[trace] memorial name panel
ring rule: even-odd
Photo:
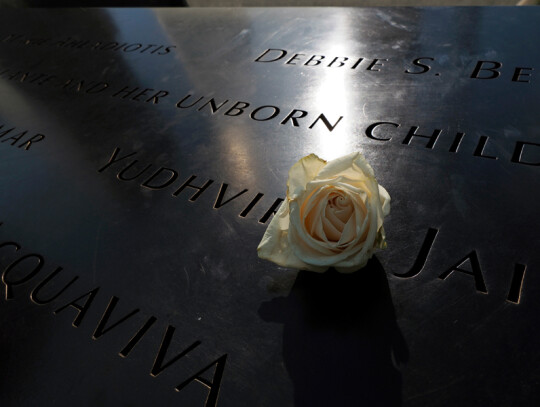
[[[537,357],[535,314],[539,308],[537,201],[536,181],[540,165],[537,70],[540,63],[533,41],[539,15],[535,11],[451,8],[327,10],[247,10],[240,15],[224,10],[41,10],[59,29],[44,27],[35,11],[6,13],[0,36],[0,134],[1,174],[0,264],[3,292],[0,308],[2,359],[0,399],[4,405],[89,405],[147,404],[202,406],[355,404],[360,396],[371,405],[529,405],[539,399]],[[314,152],[328,160],[355,150],[363,151],[392,197],[392,212],[387,229],[389,249],[376,255],[364,270],[352,275],[316,274],[281,268],[258,260],[254,249],[285,196],[288,167],[302,156]],[[447,25],[459,15],[462,24]]]

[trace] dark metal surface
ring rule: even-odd
[[[388,9],[98,10],[4,10],[0,17],[0,261],[2,276],[0,307],[0,405],[5,406],[211,406],[510,406],[531,406],[539,402],[539,239],[538,182],[540,163],[539,10],[510,8]],[[356,150],[363,152],[392,198],[392,212],[386,223],[388,249],[377,254],[367,268],[351,275],[317,274],[281,268],[257,258],[256,248],[277,198],[284,198],[288,168],[309,152],[329,160]],[[285,118],[296,108],[297,124]],[[207,189],[182,188],[184,182]]]

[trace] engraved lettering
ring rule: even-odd
[[[22,38],[22,35],[18,34],[17,35],[13,34],[10,34],[1,41],[3,42],[13,42],[18,39]]]
[[[12,146],[16,144],[19,140],[20,141],[23,136],[25,136],[28,131],[26,130],[22,132],[9,138],[7,138],[1,141],[3,143],[9,140],[14,140],[11,144]]]
[[[119,50],[120,49],[121,49],[127,45],[127,43],[124,43],[114,48],[115,51]]]
[[[73,300],[69,303],[61,307],[54,311],[54,314],[57,314],[69,307],[71,307],[77,310],[77,315],[71,324],[75,327],[78,327],[82,321],[93,301],[98,292],[100,287],[96,287],[90,291],[80,296]],[[88,297],[82,305],[76,302],[86,297]]]
[[[296,119],[302,118],[308,115],[308,113],[309,112],[301,110],[295,109],[294,110],[290,112],[280,124],[286,124],[289,120],[291,121],[293,126],[295,127],[299,127],[298,120]],[[295,114],[300,113],[297,115]]]
[[[277,198],[272,205],[263,216],[259,219],[259,223],[263,223],[262,224],[266,223],[271,216],[276,214],[278,209],[280,205],[283,201],[285,199],[279,198]]]
[[[488,293],[483,277],[480,265],[477,254],[475,250],[474,250],[466,256],[453,266],[439,276],[440,279],[444,280],[451,274],[455,271],[470,275],[474,277],[475,281],[476,290],[483,293],[487,294]],[[469,260],[471,267],[471,271],[459,267]]]
[[[18,243],[9,241],[8,242],[4,242],[0,244],[0,248],[2,248],[8,246],[13,246],[15,247],[15,251],[18,251],[21,247]],[[0,222],[0,226],[3,225],[3,222]]]
[[[97,339],[117,326],[121,324],[134,315],[139,312],[138,308],[125,315],[121,318],[106,328],[107,323],[117,304],[119,300],[119,298],[113,295],[105,311],[92,336],[93,339]]]
[[[287,54],[287,50],[277,49],[268,49],[262,54],[256,58],[254,62],[274,62],[282,58]],[[276,53],[276,50],[279,55],[277,57],[266,59],[268,60],[262,60],[263,57],[270,53]]]
[[[382,141],[387,141],[391,140],[391,137],[385,138],[379,137],[375,137],[373,134],[373,130],[377,127],[383,125],[391,125],[397,128],[401,125],[396,123],[390,122],[377,122],[372,124],[367,128],[365,133],[367,137],[375,140]]]
[[[66,87],[70,86],[74,79],[68,79],[62,86],[62,88],[68,88]]]
[[[143,101],[146,103],[152,102],[152,104],[158,104],[160,98],[166,97],[170,92],[163,90],[156,91],[152,94],[147,93],[155,90],[150,88],[145,88],[145,89],[135,94],[130,100],[137,101]],[[135,88],[130,91],[128,87],[124,87],[123,89],[112,95],[114,97],[120,94],[125,93],[122,97],[124,99],[130,96],[135,92],[139,90],[139,88]]]
[[[277,116],[279,114],[280,110],[279,108],[275,106],[265,105],[266,106],[261,106],[255,109],[250,113],[249,117],[257,121],[265,121],[270,120]],[[258,118],[257,119],[256,114],[264,109],[268,109],[269,108],[273,110],[268,117]]]
[[[140,51],[140,53],[144,53],[147,50],[157,45],[153,44],[150,44],[148,45]]]
[[[102,42],[98,42],[100,41],[97,42],[93,45],[91,49],[94,50],[99,48],[102,44]]]
[[[524,151],[525,146],[533,146],[540,147],[540,144],[537,143],[527,142],[518,141],[514,150],[513,155],[511,159],[511,162],[513,162],[526,165],[536,166],[540,166],[540,161],[536,162],[524,161],[522,159],[523,149]]]
[[[13,80],[15,78],[20,74],[22,73],[19,71],[13,74],[9,75],[8,76],[9,80]]]
[[[87,87],[86,93],[88,94],[92,94],[99,93],[105,90],[109,87],[109,84],[105,82],[98,82],[92,86],[88,88]]]
[[[83,47],[88,41],[86,41],[80,40],[82,41],[71,41],[70,43],[66,44],[66,47],[75,48],[79,48],[79,49]]]
[[[104,90],[110,86],[104,82],[99,82],[91,81],[86,88],[85,93],[98,93]],[[85,81],[81,80],[73,87],[70,88],[75,90],[77,92],[81,92],[85,87]],[[64,84],[61,88],[67,89],[73,83],[73,79],[69,79]],[[96,91],[90,92],[95,89],[97,89]]]
[[[45,137],[45,135],[41,134],[37,134],[35,135],[29,139],[21,143],[18,147],[19,148],[25,147],[23,148],[28,151],[31,145],[43,140]]]
[[[341,67],[345,65],[345,62],[350,58],[346,57],[335,57],[328,65],[328,67],[332,67],[334,63],[338,63],[337,67]],[[341,59],[341,61],[338,60]]]
[[[139,161],[137,160],[133,160],[128,166],[123,169],[117,174],[117,179],[125,181],[129,181],[133,180],[137,178],[148,170],[152,165],[153,164],[149,164],[137,173],[134,175],[128,178],[123,175],[127,171]]]
[[[158,91],[148,99],[146,101],[147,103],[151,101],[152,101],[153,104],[158,104],[158,100],[161,98],[165,97],[170,94],[169,93],[169,92],[164,90],[160,90]]]
[[[99,49],[103,50],[108,50],[113,49],[119,45],[119,43],[117,42],[110,42],[104,45]]]
[[[223,106],[229,101],[227,100],[226,100],[218,105],[217,106],[214,98],[211,98],[210,100],[201,106],[198,110],[199,111],[200,111],[206,106],[210,106],[211,113],[214,114]]]
[[[456,153],[458,150],[461,142],[465,134],[465,133],[458,132],[455,137],[451,146],[449,150],[449,152],[454,153]]]
[[[47,75],[42,81],[38,82],[38,86],[39,84],[40,86],[49,82],[52,80],[58,78],[54,75]]]
[[[219,393],[220,385],[224,372],[227,354],[225,354],[205,367],[183,382],[174,388],[176,391],[180,391],[191,382],[196,381],[206,386],[210,390],[204,405],[204,407],[216,407]],[[213,367],[215,367],[212,381],[210,381],[201,376],[204,373]]]
[[[292,62],[299,59],[298,57],[301,56],[305,56],[305,54],[301,54],[301,53],[299,54],[294,54],[285,64],[295,65],[297,64]]]
[[[431,67],[428,65],[420,62],[420,61],[425,60],[435,61],[434,60],[434,58],[428,57],[420,57],[422,58],[417,58],[411,63],[415,66],[421,68],[420,70],[411,71],[408,69],[405,70],[405,73],[410,74],[422,74],[429,71]]]
[[[478,61],[470,77],[474,79],[493,79],[499,77],[500,73],[498,69],[502,67],[502,63],[495,61]],[[487,75],[480,76],[480,71],[486,71],[490,72],[485,74]],[[490,67],[484,67],[484,64],[490,64]]]
[[[237,116],[241,115],[244,111],[250,104],[245,102],[238,101],[227,111],[223,114],[229,116]],[[234,113],[230,113],[236,110],[237,112]]]
[[[413,265],[409,271],[403,274],[392,273],[396,276],[403,278],[411,278],[417,275],[421,272],[425,265],[428,256],[438,233],[438,229],[429,228],[426,235],[416,259]]]
[[[416,126],[412,126],[407,135],[404,139],[402,143],[403,144],[409,145],[411,140],[413,136],[416,137],[420,137],[429,139],[428,143],[426,144],[425,148],[432,149],[433,149],[434,146],[438,138],[442,131],[443,130],[437,129],[436,128],[431,136],[427,136],[418,134],[415,133],[418,129],[418,127]]]
[[[217,209],[221,207],[242,195],[249,190],[245,189],[244,189],[235,195],[225,201],[223,201],[226,191],[228,187],[228,184],[224,183],[222,183],[215,202],[213,208]]]
[[[214,181],[210,179],[201,187],[190,184],[195,178],[198,178],[194,175],[193,175],[183,184],[171,195],[176,196],[177,196],[186,188],[191,188],[197,190],[197,192],[190,197],[189,200],[193,202],[194,201],[211,185]]]
[[[483,155],[484,149],[486,145],[488,140],[488,136],[481,136],[478,143],[473,155],[479,157],[498,160],[498,157],[493,156]]]
[[[381,61],[388,61],[388,59],[374,59],[372,63],[366,68],[366,70],[371,71],[380,71],[380,69],[375,69],[376,66],[385,66],[381,63],[378,62]]]
[[[154,190],[162,189],[173,183],[176,179],[178,175],[178,172],[174,170],[169,168],[161,167],[157,171],[141,184],[141,186],[149,189]],[[168,171],[169,173],[168,178],[164,180],[162,179],[159,181],[162,183],[152,184],[151,185],[151,181],[160,176],[163,171]]]
[[[4,131],[0,133],[0,138],[2,138],[16,128],[15,127],[5,130]],[[2,129],[4,126],[5,125],[0,125],[0,129]]]
[[[257,194],[253,199],[239,215],[241,217],[246,217],[247,215],[260,200],[260,199],[265,195],[261,193],[257,193]]]
[[[136,152],[131,153],[126,155],[122,157],[118,157],[119,151],[120,153],[120,148],[116,147],[112,154],[111,158],[109,160],[104,166],[99,169],[98,168],[98,172],[102,172],[107,169],[111,165],[130,157],[136,154]]]
[[[33,83],[42,78],[46,77],[46,75],[44,74],[37,74],[33,79],[28,82]]]
[[[116,97],[120,95],[122,95],[121,98],[124,99],[130,96],[139,90],[139,88],[137,87],[130,89],[130,87],[129,86],[125,86],[120,90],[112,95],[112,97]]]
[[[531,75],[532,74],[526,73],[521,72],[524,70],[526,70],[530,71],[534,70],[533,68],[517,67],[516,66],[512,79],[513,82],[530,83],[530,80],[521,80],[520,78],[523,76],[530,77]]]
[[[154,50],[150,53],[153,54],[155,53],[162,48],[164,47],[161,45],[159,46]],[[167,47],[167,51],[166,53],[170,52],[169,51]],[[158,53],[158,55],[160,55],[163,53]]]
[[[20,79],[20,83],[23,83],[30,74],[29,72],[25,72],[27,73],[23,73]]]
[[[40,298],[38,296],[40,291],[52,280],[62,271],[62,267],[57,267],[55,270],[36,286],[32,291],[30,295],[30,299],[37,305],[44,305],[52,302],[57,298],[79,278],[78,276],[75,277],[62,288],[53,295],[46,299]]]
[[[145,89],[138,93],[132,98],[130,99],[136,101],[140,101],[140,97],[143,97],[150,96],[146,93],[152,91],[155,89],[146,88]],[[151,100],[152,99],[151,97],[147,100]]]
[[[126,358],[129,354],[150,328],[155,322],[158,319],[152,315],[145,323],[130,340],[126,346],[119,352],[119,356]]]
[[[22,35],[12,35],[4,38],[3,42],[19,43],[26,46],[30,45],[37,46],[49,45],[73,50],[77,50],[84,49],[92,51],[100,50],[101,51],[121,51],[128,53],[134,52],[143,53],[154,48],[149,54],[165,55],[171,52],[176,46],[172,45],[166,46],[153,44],[129,43],[125,42],[121,43],[117,42],[108,42],[84,40],[68,37],[64,40],[56,41],[53,44],[51,39],[47,38],[29,38],[25,39]]]
[[[520,304],[521,297],[522,287],[526,269],[526,265],[520,264],[515,264],[514,272],[512,278],[510,289],[507,297],[507,301],[516,304]]]
[[[365,58],[359,58],[351,68],[351,69],[355,69],[364,59]]]
[[[202,100],[203,98],[202,96],[196,101],[193,103],[187,106],[184,106],[182,103],[192,97],[192,95],[190,94],[188,94],[176,104],[177,109],[178,108],[182,108],[184,109],[192,107]]]
[[[188,353],[200,345],[201,343],[200,341],[196,341],[189,346],[184,350],[165,363],[164,364],[164,360],[173,337],[175,328],[169,324],[166,330],[155,360],[150,373],[151,376],[156,377],[162,372]]]
[[[172,49],[176,48],[176,46],[172,45],[171,46],[167,46],[163,51],[164,52],[159,52],[158,55],[165,55],[172,51]]]
[[[225,354],[204,367],[175,387],[175,391],[180,391],[194,381],[207,387],[209,391],[204,406],[217,406],[217,401],[226,362],[227,354]],[[24,283],[34,276],[41,268],[45,261],[39,254],[28,254],[9,264],[2,274],[2,280],[6,286],[7,297],[12,297],[11,286]],[[192,343],[186,348],[173,356],[169,355],[175,329],[173,325],[168,325],[165,331],[150,371],[152,378],[157,376],[201,345],[201,341],[198,340]],[[113,317],[119,301],[118,297],[112,296],[91,337],[96,340],[125,322],[139,312],[139,308],[130,311]],[[53,301],[66,291],[78,278],[78,275],[60,288],[50,289],[49,285],[58,275],[62,271],[62,267],[58,267],[31,291],[30,298],[36,305],[44,305]],[[79,328],[101,287],[95,288],[81,295],[54,311],[55,315],[70,307],[76,311],[72,325]],[[127,357],[158,319],[152,315],[143,324],[118,354],[122,357]],[[38,262],[37,266],[23,277],[19,277],[15,282],[11,273],[18,264],[29,258],[37,258]],[[223,205],[242,194],[247,190],[242,191],[226,201],[223,201],[226,188],[226,184],[221,190],[218,207]],[[0,244],[0,249],[4,247],[14,247],[16,252],[22,247],[16,242],[8,241]],[[213,378],[209,379],[206,373],[213,368]],[[42,291],[46,291],[45,298],[41,295]],[[1,227],[4,222],[0,222]]]
[[[331,133],[340,122],[343,118],[343,116],[340,116],[336,122],[332,125],[329,121],[324,114],[320,114],[315,120],[309,127],[311,130],[320,119],[326,127]]]
[[[28,281],[38,274],[44,264],[44,260],[42,256],[38,254],[28,254],[19,258],[8,265],[4,270],[2,277],[2,281],[6,287],[5,296],[5,300],[10,300],[14,298],[13,290],[13,286],[21,285]],[[37,259],[37,263],[30,272],[21,278],[17,280],[12,280],[8,279],[8,275],[13,272],[16,267],[26,259]],[[8,242],[1,245],[11,245],[15,246],[17,251],[19,246],[13,242]]]
[[[316,66],[320,64],[321,64],[322,60],[325,59],[325,56],[321,55],[314,55],[303,64],[305,66]]]
[[[24,148],[25,150],[29,150],[30,146],[44,139],[46,135],[40,134],[35,134],[35,135],[26,140],[24,140],[16,147],[20,148]],[[19,142],[28,132],[28,130],[25,130],[9,138],[6,138],[1,141],[3,143],[7,141],[14,140],[9,144],[13,146]],[[15,127],[13,127],[0,132],[0,139],[1,139],[15,129]],[[4,125],[0,125],[0,129],[3,129]]]
[[[123,48],[123,51],[126,52],[132,52],[137,50],[141,48],[142,46],[142,44],[131,44]]]

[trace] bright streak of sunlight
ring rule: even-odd
[[[333,132],[320,128],[317,134],[319,151],[322,157],[327,160],[331,160],[352,152],[355,144],[355,137],[352,130],[347,124],[351,119],[346,117],[354,111],[354,101],[359,97],[350,88],[349,72],[347,72],[347,68],[334,66],[322,69],[324,76],[321,80],[315,99],[318,110],[326,115],[332,124],[341,116],[345,116]],[[350,34],[350,25],[347,15],[340,14],[337,21],[332,26],[339,27],[330,34],[326,45],[322,45],[320,49],[329,49],[328,54],[335,56],[345,56],[350,55],[350,47],[345,46],[343,42]]]

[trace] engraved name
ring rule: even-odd
[[[29,297],[32,303],[38,306],[48,306],[54,304],[53,315],[72,311],[73,315],[72,327],[78,328],[84,321],[89,312],[97,312],[101,315],[91,337],[95,341],[112,332],[120,325],[127,324],[134,328],[131,336],[126,337],[125,345],[119,350],[118,355],[124,358],[128,357],[135,348],[146,336],[149,331],[157,329],[158,318],[152,315],[141,318],[140,308],[136,308],[126,313],[117,309],[121,299],[112,295],[105,309],[97,310],[93,300],[100,294],[101,286],[82,287],[78,275],[67,276],[61,265],[45,273],[45,257],[38,253],[21,254],[23,245],[15,241],[10,240],[0,243],[0,250],[5,257],[17,256],[3,269],[1,278],[5,291],[2,296],[6,302],[20,297],[20,287],[32,283]],[[203,353],[201,367],[186,374],[174,389],[179,392],[183,389],[196,383],[203,388],[200,406],[216,407],[228,355],[224,354],[214,359],[216,352],[210,352],[206,348]],[[155,378],[188,355],[195,353],[201,355],[199,347],[205,348],[201,340],[196,340],[187,346],[183,344],[180,352],[172,355],[175,329],[174,325],[166,324],[161,342],[155,344],[156,352],[154,361],[149,370],[150,377]]]
[[[473,249],[461,258],[453,265],[449,267],[437,277],[441,280],[445,280],[452,277],[457,278],[469,278],[478,293],[484,294],[488,294],[488,290],[482,269],[477,250]],[[432,250],[440,230],[435,228],[428,228],[426,235],[416,257],[415,261],[410,269],[403,273],[393,273],[394,276],[401,279],[409,279],[418,276],[424,269],[427,260]],[[523,285],[527,264],[515,263],[511,278],[509,280],[509,285],[506,301],[513,304],[520,304],[522,297]]]
[[[65,49],[96,51],[112,51],[128,53],[141,53],[157,55],[167,55],[177,47],[174,45],[153,44],[141,43],[133,43],[123,42],[81,39],[74,37],[65,37],[61,39],[56,39],[48,37],[43,37],[29,36],[22,34],[9,34],[0,39],[0,43],[14,44],[24,46],[47,46]]]
[[[288,66],[328,68],[355,71],[379,72],[384,71],[396,63],[390,58],[372,58],[328,55],[322,54],[296,53],[288,50],[270,47],[257,56],[253,61],[257,63],[278,63]],[[490,80],[500,78],[505,78],[511,82],[528,84],[532,82],[534,67],[512,66],[503,68],[503,63],[500,61],[484,60],[473,61],[464,75],[471,79]],[[438,76],[443,76],[441,70],[436,68],[434,73],[432,68],[436,63],[436,57],[420,57],[411,59],[404,67],[400,67],[400,73],[408,75],[421,75],[429,73]]]
[[[135,181],[140,182],[139,187],[154,191],[168,191],[171,197],[175,198],[181,195],[188,196],[189,203],[197,201],[203,193],[215,193],[215,199],[212,207],[216,210],[232,203],[239,203],[241,209],[238,213],[239,217],[246,218],[255,207],[259,207],[264,194],[260,192],[253,194],[247,189],[230,188],[228,183],[222,182],[217,189],[213,179],[208,179],[204,182],[197,180],[198,176],[192,174],[185,178],[179,178],[179,170],[147,162],[139,162],[139,159],[133,159],[139,152],[123,152],[120,147],[116,147],[108,160],[98,169],[99,173],[116,170],[116,178],[121,181]],[[265,224],[277,211],[283,200],[282,198],[275,198],[269,207],[264,206],[264,211],[258,220],[258,224]]]
[[[17,148],[25,150],[29,150],[32,146],[41,141],[45,139],[45,135],[39,133],[29,132],[29,130],[19,130],[15,127],[11,127],[4,124],[0,124],[0,143],[6,143]]]
[[[214,184],[214,180],[209,179],[204,182],[195,182],[197,176],[193,175],[177,183],[179,172],[174,169],[144,162],[140,163],[138,159],[132,159],[138,152],[125,153],[117,146],[109,159],[97,172],[103,172],[112,167],[116,169],[116,178],[121,181],[130,181],[139,180],[139,187],[154,190],[168,190],[172,197],[176,197],[188,189],[191,194],[189,201],[194,202]],[[444,281],[453,274],[465,274],[473,277],[474,284],[477,292],[487,294],[488,292],[478,255],[477,250],[473,249],[454,265],[448,268],[438,277]],[[244,195],[249,191],[245,189],[235,189],[229,192],[229,184],[221,183],[213,205],[213,209],[218,209],[237,200],[242,203],[242,209],[238,216],[245,218],[260,201],[264,194],[259,192],[255,195]],[[415,261],[410,270],[404,273],[392,273],[397,277],[404,279],[415,277],[423,270],[427,259],[432,250],[436,237],[439,233],[439,229],[429,228],[424,241],[419,250]],[[511,303],[519,304],[521,296],[523,282],[527,265],[516,263],[506,300]],[[276,198],[258,222],[263,225],[276,213],[283,200],[282,198]],[[241,200],[243,196],[248,199]]]

